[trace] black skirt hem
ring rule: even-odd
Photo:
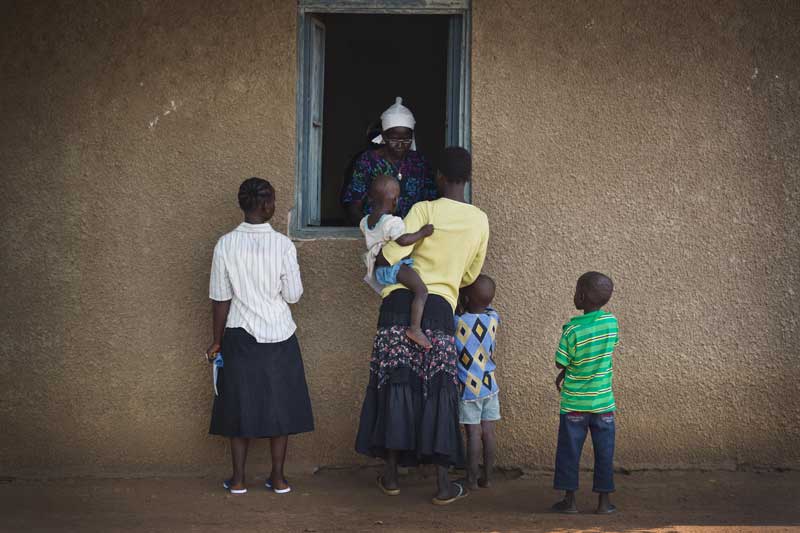
[[[423,395],[421,379],[406,368],[399,368],[392,371],[387,383],[379,388],[376,376],[371,376],[362,407],[358,433],[356,438],[355,449],[360,454],[385,460],[390,450],[398,452],[398,465],[408,467],[424,464],[433,464],[448,466],[464,464],[464,453],[458,418],[458,387],[447,373],[436,374],[428,386],[428,396]]]
[[[214,436],[218,436],[228,438],[238,438],[261,439],[285,436],[291,436],[311,432],[315,429],[312,425],[309,429],[302,429],[286,433],[276,434],[227,434],[210,430],[208,434]]]

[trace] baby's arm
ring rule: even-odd
[[[412,245],[426,237],[430,236],[434,232],[434,228],[432,224],[426,224],[418,232],[404,234],[394,240],[396,243],[403,247]]]

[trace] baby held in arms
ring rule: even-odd
[[[413,269],[413,260],[408,257],[391,266],[382,255],[382,248],[387,242],[395,241],[401,246],[410,246],[431,235],[435,229],[429,223],[415,233],[405,234],[405,225],[402,218],[394,215],[400,193],[400,184],[393,176],[381,175],[374,179],[369,189],[368,198],[372,211],[362,219],[359,226],[365,238],[368,251],[365,256],[367,271],[365,280],[380,293],[383,287],[400,283],[413,292],[410,317],[410,326],[407,331],[407,337],[427,350],[432,346],[421,327],[422,316],[428,294],[427,288],[417,273]]]

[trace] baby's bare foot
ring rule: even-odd
[[[422,347],[427,350],[431,348],[432,344],[424,333],[420,328],[412,328],[407,328],[406,333],[407,337]]]

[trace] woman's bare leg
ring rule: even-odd
[[[396,450],[388,450],[387,456],[384,467],[384,471],[382,477],[382,483],[385,488],[391,490],[399,488],[398,467],[397,457],[398,453]]]
[[[238,489],[244,488],[246,475],[245,468],[250,438],[231,437],[231,449],[233,473],[230,481],[231,488]]]
[[[284,467],[288,443],[288,434],[283,436],[273,437],[270,440],[272,467],[270,475],[270,479],[273,489],[281,490],[289,487],[285,480]]]
[[[437,465],[437,491],[436,498],[440,500],[447,500],[455,497],[459,495],[459,490],[456,484],[449,480],[448,467],[439,465]],[[468,490],[464,486],[463,490]]]

